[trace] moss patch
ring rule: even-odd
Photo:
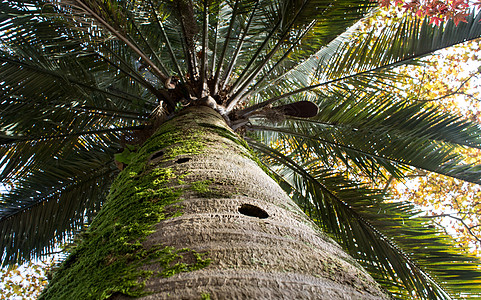
[[[203,259],[200,254],[188,249],[177,250],[171,247],[155,246],[149,249],[144,249],[141,243],[148,234],[152,233],[153,226],[162,220],[179,215],[179,211],[170,209],[166,210],[164,206],[177,202],[182,192],[168,187],[168,183],[176,178],[171,169],[155,169],[143,176],[132,176],[127,173],[122,174],[117,181],[112,194],[116,198],[110,198],[106,206],[94,221],[81,242],[63,264],[41,299],[50,299],[53,294],[55,299],[105,299],[116,293],[120,293],[132,296],[140,296],[147,294],[142,290],[145,280],[152,276],[168,277],[180,272],[191,271],[205,267],[209,263],[209,259]],[[154,264],[160,266],[156,272],[146,271],[139,267]],[[194,258],[193,262],[183,262],[182,260],[187,253]],[[135,191],[130,194],[126,191]]]
[[[168,277],[181,272],[187,272],[206,267],[210,262],[203,255],[188,249],[177,249],[160,245],[156,245],[146,249],[142,244],[146,237],[153,232],[154,225],[163,220],[181,215],[181,206],[174,204],[182,199],[183,187],[177,184],[184,175],[172,168],[159,168],[158,163],[152,164],[149,160],[152,154],[163,149],[162,162],[181,154],[195,154],[203,151],[204,145],[200,140],[201,131],[192,130],[174,119],[160,128],[136,153],[129,153],[129,164],[125,170],[121,172],[113,184],[106,203],[83,236],[81,240],[61,266],[39,299],[106,299],[115,294],[123,294],[136,297],[147,294],[143,289],[146,280],[153,276]],[[147,271],[145,266],[155,265],[155,271]]]
[[[205,198],[228,198],[230,197],[234,194],[230,192],[221,188],[222,187],[217,185],[211,180],[206,180],[202,181],[192,182],[190,186],[190,189],[198,194],[198,196]]]
[[[212,184],[212,180],[207,180],[203,181],[193,182],[191,185],[191,189],[201,195],[205,195],[211,192],[211,190],[209,187],[210,184]]]

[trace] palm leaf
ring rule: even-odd
[[[1,227],[0,246],[3,264],[16,263],[32,257],[38,257],[53,250],[61,242],[65,242],[85,224],[89,222],[106,197],[106,192],[115,175],[112,159],[112,154],[115,149],[104,149],[99,147],[81,149],[76,153],[68,153],[66,157],[48,158],[44,159],[44,164],[28,169],[27,176],[20,180],[15,181],[15,189],[2,197],[0,220]]]
[[[299,94],[324,87],[328,88],[335,83],[354,84],[357,79],[364,78],[372,84],[378,75],[382,80],[385,73],[402,64],[413,62],[422,57],[435,51],[463,42],[477,38],[481,35],[480,15],[473,12],[462,26],[455,27],[453,22],[449,21],[441,27],[434,27],[429,25],[427,20],[412,19],[406,18],[399,22],[394,22],[386,27],[380,34],[372,33],[358,36],[354,39],[346,39],[346,36],[341,36],[297,68],[296,72],[291,73],[286,86],[290,86],[290,91],[282,89],[272,89],[265,93],[269,99],[248,107],[237,114],[242,116],[280,100]],[[314,80],[315,84],[305,85],[306,80]],[[311,76],[312,72],[317,74],[316,79]],[[293,85],[300,88],[292,90]]]
[[[319,103],[320,109],[318,117],[309,120],[299,119],[288,120],[285,124],[265,125],[256,121],[246,127],[252,130],[273,131],[277,133],[276,139],[285,139],[306,161],[314,156],[323,161],[326,166],[332,163],[332,157],[336,157],[344,162],[348,169],[352,163],[366,174],[377,174],[382,167],[396,176],[402,176],[406,165],[430,171],[475,183],[481,183],[481,167],[461,163],[463,159],[462,155],[456,153],[454,149],[466,146],[480,149],[481,143],[481,129],[459,118],[422,103],[411,104],[391,96],[380,98],[378,94],[366,94],[359,98],[339,93]]]
[[[368,2],[361,1],[355,2],[343,2],[336,6],[332,6],[327,1],[288,1],[278,4],[282,13],[275,20],[274,27],[264,31],[269,33],[247,63],[243,65],[242,72],[232,85],[231,95],[233,96],[229,101],[227,111],[232,110],[237,102],[244,99],[254,91],[245,92],[252,82],[257,81],[252,89],[256,90],[263,82],[267,74],[273,75],[269,68],[278,68],[277,76],[281,76],[285,69],[292,68],[315,53],[316,49],[327,44],[346,28],[361,18],[372,5]],[[269,40],[273,46],[268,47]],[[281,65],[285,67],[282,71]],[[291,42],[296,40],[300,42]],[[302,41],[310,41],[305,43]]]
[[[480,260],[475,257],[466,255],[463,249],[452,249],[452,240],[427,224],[426,220],[418,217],[420,211],[411,204],[404,202],[383,202],[382,192],[368,189],[331,170],[324,169],[315,161],[299,164],[294,156],[287,156],[254,140],[248,140],[250,145],[264,155],[272,167],[272,159],[278,162],[277,174],[285,181],[282,185],[293,197],[305,212],[324,230],[329,233],[363,265],[382,284],[392,293],[400,297],[409,297],[413,291],[420,299],[450,299],[449,294],[424,270],[428,270],[441,281],[450,283],[450,293],[460,293],[456,285],[463,281],[464,285],[461,291],[467,287],[473,293],[479,292],[479,282],[481,282],[481,271],[476,268]],[[433,268],[433,264],[444,268]],[[469,273],[470,278],[465,277]]]

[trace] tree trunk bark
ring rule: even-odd
[[[54,277],[42,297],[46,299],[127,299],[134,295],[146,299],[384,299],[388,298],[373,279],[331,239],[319,230],[283,191],[276,182],[263,171],[242,140],[228,128],[221,116],[208,107],[195,107],[186,110],[178,116],[164,123],[150,139],[131,156],[131,161],[118,177],[113,185],[107,202],[68,258]]]

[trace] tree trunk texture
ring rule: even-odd
[[[137,151],[132,160],[113,185],[107,202],[88,230],[84,239],[51,282],[44,298],[56,298],[54,292],[63,284],[64,296],[77,289],[94,298],[128,299],[132,296],[139,296],[143,299],[385,299],[389,298],[368,274],[330,238],[320,231],[285,193],[276,182],[263,171],[241,139],[231,131],[219,114],[207,107],[195,107],[186,110],[176,117],[164,123],[152,137]],[[120,239],[116,231],[131,230],[134,234],[100,253],[103,243],[110,243],[110,239]],[[96,287],[95,271],[105,275],[106,284]],[[155,212],[153,221],[149,212],[138,205],[151,205],[148,209]],[[148,231],[139,223],[148,218]],[[125,214],[142,215],[124,219]],[[96,268],[100,270],[86,272],[84,268]],[[91,257],[99,257],[96,262],[90,261]]]

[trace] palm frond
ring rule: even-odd
[[[478,38],[481,34],[481,14],[473,12],[462,26],[455,26],[451,20],[442,26],[436,27],[429,25],[427,20],[412,19],[406,18],[399,22],[394,22],[390,25],[387,25],[381,33],[362,34],[353,39],[348,39],[341,35],[338,39],[309,59],[309,61],[299,65],[295,73],[290,74],[289,81],[290,91],[271,88],[271,93],[276,94],[269,99],[251,106],[237,113],[241,116],[245,115],[275,102],[299,94],[339,83],[349,84],[351,80],[357,80],[364,77],[368,80],[392,71],[396,66],[413,62],[422,57],[433,52],[459,43]],[[307,80],[315,81],[309,85],[305,86]],[[292,90],[293,85],[300,88]],[[312,77],[313,72],[317,77]]]
[[[109,169],[103,172],[98,172],[87,173],[84,178],[77,178],[77,181],[71,181],[66,184],[53,186],[50,193],[45,191],[41,194],[31,195],[27,198],[31,204],[20,209],[9,209],[2,206],[2,216],[0,220],[0,257],[3,265],[19,263],[43,256],[56,251],[60,244],[68,242],[82,227],[90,222],[95,214],[100,208],[105,199],[108,188],[113,180],[113,171]],[[25,201],[19,200],[29,196],[19,194],[8,194],[9,204],[15,199],[25,205]],[[34,187],[30,185],[21,187],[25,189]],[[37,186],[43,189],[46,186]]]
[[[107,6],[103,1],[91,0],[87,1],[81,0],[72,0],[60,2],[61,5],[67,5],[75,9],[79,9],[80,12],[93,19],[100,25],[106,28],[106,30],[117,38],[130,48],[133,51],[142,58],[143,62],[149,66],[157,77],[166,83],[168,76],[161,71],[159,67],[151,60],[137,44],[135,40],[131,39],[126,31],[127,26],[124,22],[129,22],[130,19],[125,16],[129,13],[121,9],[121,6],[109,2]],[[133,26],[135,31],[137,26]]]
[[[15,263],[38,256],[53,249],[57,243],[69,237],[91,218],[105,198],[108,188],[116,173],[112,158],[115,149],[101,146],[84,146],[89,144],[85,142],[77,146],[75,151],[58,152],[56,156],[44,157],[41,162],[25,170],[26,175],[19,179],[13,181],[14,188],[9,192],[2,195],[0,207],[1,241],[0,246],[3,263]],[[35,154],[43,153],[37,150]]]
[[[463,157],[454,150],[463,147],[481,148],[481,128],[466,121],[423,103],[410,104],[393,96],[382,98],[377,94],[369,94],[358,97],[346,94],[337,94],[319,103],[320,110],[317,117],[312,119],[292,119],[280,124],[266,125],[254,122],[246,128],[253,130],[273,131],[277,133],[276,139],[286,140],[290,147],[306,160],[315,157],[323,161],[325,165],[333,164],[332,157],[342,160],[348,169],[352,163],[365,174],[374,175],[382,168],[397,176],[401,176],[407,165],[479,184],[481,176],[481,167],[463,163]]]
[[[447,291],[434,280],[426,270],[442,282],[452,282],[450,293],[460,293],[455,286],[465,280],[461,291],[468,289],[475,293],[479,291],[479,282],[481,282],[481,271],[477,269],[478,258],[467,256],[463,249],[453,249],[451,240],[421,218],[416,217],[421,213],[409,203],[401,202],[383,202],[382,192],[366,188],[348,179],[343,175],[333,170],[325,169],[315,161],[298,163],[295,156],[287,156],[254,140],[248,140],[249,144],[267,158],[268,164],[283,180],[282,186],[286,189],[309,216],[324,230],[329,233],[379,281],[394,295],[401,297],[410,297],[414,291],[420,299],[451,299]],[[273,167],[272,161],[280,163],[279,168]],[[444,265],[441,271],[432,265]],[[465,276],[466,272],[470,274],[471,278]]]
[[[229,43],[231,42],[231,37],[233,29],[240,3],[240,1],[236,0],[232,9],[231,20],[230,18],[229,24],[225,38],[224,44],[222,48],[222,51],[219,57],[219,63],[215,69],[214,82],[214,86],[217,86],[219,82],[221,72],[223,63],[225,58]],[[214,63],[215,62],[215,58],[213,58]],[[249,22],[247,26],[249,26]]]
[[[238,41],[235,45],[235,49],[231,59],[229,61],[228,67],[224,73],[222,81],[221,90],[225,89],[228,80],[226,79],[230,78],[232,72],[236,63],[238,57],[245,41],[251,25],[255,15],[260,1],[257,0],[251,10],[247,19],[246,23],[243,27],[242,33],[238,39]],[[232,19],[234,19],[236,15],[232,14]]]
[[[149,0],[149,6],[150,4],[152,14],[158,27],[164,41],[165,41],[168,52],[172,61],[174,65],[174,68],[177,73],[177,74],[182,82],[185,82],[185,77],[184,73],[181,68],[176,54],[173,49],[170,39],[167,34],[160,16],[159,16],[155,5],[153,1]]]
[[[237,102],[253,93],[262,82],[267,74],[272,78],[271,84],[279,76],[298,65],[304,60],[315,53],[316,49],[327,44],[347,27],[362,17],[372,5],[368,2],[346,2],[334,7],[323,1],[287,1],[279,5],[281,14],[277,17],[277,21],[267,37],[263,39],[260,46],[232,85],[227,111],[232,110]],[[268,70],[274,66],[279,70],[274,74]],[[309,41],[309,43],[295,42],[297,39]],[[250,87],[253,82],[260,84]],[[280,68],[284,60],[284,68]],[[261,79],[257,78],[263,72]],[[272,44],[268,47],[268,41]],[[245,93],[248,88],[252,89]],[[324,29],[329,26],[329,30]]]
[[[101,129],[89,131],[77,132],[72,132],[64,134],[56,135],[44,135],[39,137],[23,136],[18,136],[4,135],[0,134],[0,146],[9,145],[15,144],[21,142],[37,142],[54,139],[60,139],[85,135],[94,135],[106,133],[126,131],[139,130],[143,130],[147,126],[134,126],[132,127],[125,127],[105,129]]]

